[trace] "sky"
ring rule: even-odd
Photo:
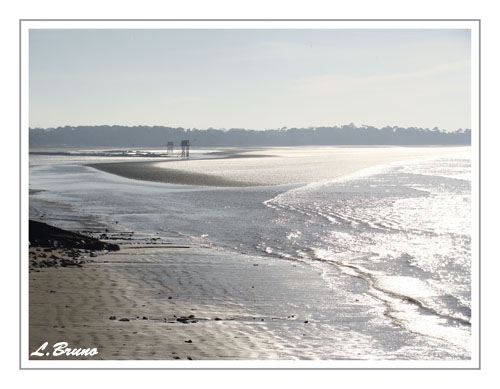
[[[189,128],[243,128],[260,130],[278,128],[332,126],[352,123],[356,125],[416,127],[452,130],[471,128],[471,35],[468,29],[244,29],[187,29],[31,29],[29,33],[29,123],[32,128],[89,125],[154,125]]]

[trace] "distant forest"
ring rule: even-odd
[[[471,145],[471,129],[462,129],[452,132],[441,131],[437,128],[432,129],[391,127],[376,128],[369,126],[358,127],[353,124],[337,127],[285,128],[273,130],[253,130],[233,128],[228,130],[222,129],[193,129],[175,128],[160,126],[110,126],[106,125],[96,126],[81,126],[73,127],[69,126],[45,129],[39,128],[29,128],[29,148],[46,147],[164,147],[172,141],[177,148],[182,140],[189,140],[192,147],[220,147],[326,145]]]

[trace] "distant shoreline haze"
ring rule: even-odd
[[[471,145],[471,129],[459,129],[452,132],[442,131],[437,128],[427,129],[412,127],[407,128],[386,126],[382,128],[367,126],[358,127],[351,123],[350,125],[330,127],[286,128],[267,130],[254,130],[234,128],[228,130],[222,129],[195,129],[175,128],[163,126],[121,126],[117,125],[83,126],[68,126],[53,128],[29,128],[29,147],[57,146],[80,147],[108,146],[117,147],[157,147],[166,146],[168,141],[178,145],[183,140],[190,140],[191,146],[198,147],[296,146],[317,145]]]

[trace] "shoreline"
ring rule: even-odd
[[[300,262],[277,258],[273,259],[226,251],[218,247],[205,247],[200,243],[187,242],[187,237],[176,237],[175,243],[152,244],[140,231],[127,231],[128,237],[135,234],[134,239],[120,244],[120,252],[101,252],[80,267],[53,267],[29,273],[30,327],[29,354],[46,342],[51,346],[64,340],[72,347],[97,347],[99,355],[84,357],[69,357],[69,359],[140,360],[188,360],[336,360],[335,349],[326,339],[346,345],[353,359],[387,359],[387,355],[363,355],[363,336],[350,331],[348,322],[335,321],[323,314],[339,315],[354,312],[355,321],[367,321],[366,296],[357,290],[348,296],[333,296],[317,268]],[[173,170],[189,178],[184,184],[200,186],[199,173],[213,185],[222,186],[218,179],[231,181],[236,176],[253,178],[244,172],[229,170],[229,176],[218,176],[233,160],[229,158],[167,162],[163,165],[183,167],[178,169],[167,169],[158,162],[127,162],[110,164],[129,175],[138,174],[150,169],[159,176]],[[420,157],[441,155],[437,149],[398,149],[391,156],[384,155],[384,149],[370,149],[373,153],[359,159],[360,148],[337,149],[334,156],[339,163],[327,172],[327,178],[342,176],[367,167]],[[274,157],[266,155],[251,159],[259,168],[251,167],[260,177],[274,176],[274,166],[268,162]],[[317,180],[322,161],[320,157],[315,163],[304,167],[305,174],[300,179],[313,175]],[[328,310],[318,311],[314,303],[330,303]],[[47,356],[31,358],[59,360],[64,358]],[[215,175],[200,173],[200,166]],[[389,325],[385,330],[389,338],[391,329]],[[337,358],[346,359],[340,350]],[[118,225],[109,228],[120,230]]]
[[[307,183],[313,181],[335,179],[369,167],[414,159],[425,158],[462,152],[467,146],[374,146],[370,147],[362,146],[331,146],[315,147],[311,146],[304,148],[234,149],[211,153],[218,157],[183,160],[162,160],[86,163],[85,166],[122,177],[134,180],[197,186],[234,187],[270,186]],[[280,163],[290,164],[300,160],[302,152],[311,153],[311,149],[318,152],[314,163],[304,164],[294,178],[282,176]],[[245,159],[249,159],[248,164],[244,164]],[[280,151],[286,154],[279,155]]]
[[[319,359],[309,341],[320,324],[291,308],[305,303],[301,290],[291,294],[289,289],[307,279],[319,286],[315,293],[328,291],[315,271],[304,265],[282,261],[270,261],[261,257],[239,256],[235,259],[236,254],[199,246],[165,246],[125,244],[117,252],[101,251],[89,259],[83,253],[80,267],[43,267],[29,270],[29,354],[36,352],[47,341],[43,353],[48,351],[50,355],[32,355],[29,360],[161,360],[165,361],[184,360],[265,360]],[[60,342],[66,342],[69,348],[96,349],[97,355],[76,356],[54,355],[51,350]],[[304,338],[303,350],[299,341],[294,345],[286,338],[276,336],[271,329],[277,326],[300,333]],[[290,311],[285,315],[277,311],[280,295],[291,296],[291,301],[286,301]],[[61,248],[52,248],[49,254],[65,255]],[[30,253],[43,253],[46,249],[32,247]]]

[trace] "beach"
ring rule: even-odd
[[[365,277],[354,262],[345,264],[311,256],[313,243],[292,255],[281,243],[273,243],[275,227],[267,234],[264,225],[292,223],[283,219],[267,219],[278,207],[265,205],[268,199],[279,199],[282,193],[295,193],[303,183],[326,182],[385,164],[443,155],[461,155],[464,148],[383,148],[336,147],[317,149],[286,149],[284,155],[276,157],[277,150],[255,150],[190,160],[87,163],[83,160],[70,164],[63,182],[60,173],[54,174],[54,182],[42,177],[31,190],[30,217],[73,231],[86,232],[108,244],[118,244],[119,250],[81,248],[78,252],[78,266],[31,266],[29,273],[29,362],[48,360],[166,361],[168,367],[189,367],[189,361],[364,360],[467,359],[467,351],[446,348],[449,341],[432,336],[422,340],[420,335],[403,329],[393,305],[395,293],[385,300],[369,289],[373,276]],[[30,248],[30,258],[40,261],[41,255],[63,257],[70,255],[60,247],[34,247]],[[53,347],[64,341],[67,348],[93,351],[91,355],[66,355]],[[297,236],[305,235],[305,230],[292,229],[286,233],[285,244],[292,244]],[[40,176],[51,173],[52,165],[40,165]],[[226,247],[222,238],[233,235]],[[260,244],[259,234],[270,240]],[[238,202],[247,204],[240,212]],[[414,297],[404,297],[405,305]]]
[[[132,245],[124,246],[118,252],[100,252],[94,257],[85,257],[85,263],[79,267],[39,268],[30,272],[30,352],[49,342],[42,359],[35,355],[31,359],[177,360],[226,360],[315,359],[316,351],[310,342],[321,323],[296,313],[305,311],[298,306],[307,305],[326,297],[328,292],[315,272],[297,263],[270,263],[263,258],[249,257],[236,263],[232,255],[209,248],[180,246],[158,248]],[[59,342],[67,342],[70,348],[96,348],[99,354],[88,356],[53,356],[51,347]],[[296,334],[296,343],[270,334],[269,327]],[[304,293],[299,286],[304,283],[317,285],[314,293]],[[55,248],[49,255],[64,256]],[[31,252],[43,252],[32,247]]]

